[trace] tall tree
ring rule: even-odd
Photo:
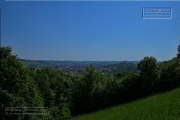
[[[34,84],[34,79],[31,78],[26,70],[20,62],[16,55],[12,55],[11,53],[12,49],[11,47],[1,47],[0,50],[0,96],[4,99],[0,99],[0,111],[1,113],[5,113],[5,107],[43,107],[43,101],[39,94],[39,90],[38,92],[35,82]],[[2,119],[22,119],[25,117],[24,115],[20,116],[9,116],[5,115],[3,116],[4,118]],[[27,117],[27,119],[30,119],[32,117]]]
[[[157,61],[155,57],[144,57],[137,66],[138,70],[140,70],[140,74],[143,84],[142,88],[142,92],[146,95],[147,95],[151,93],[153,92],[151,91],[155,91],[154,88],[155,87],[157,83],[158,73]]]
[[[174,88],[179,86],[180,84],[180,58],[176,57],[178,58],[175,58],[171,59],[173,60],[165,61],[160,64],[159,65],[161,69],[161,73],[160,75],[161,79],[160,82],[161,90],[165,90]]]
[[[178,49],[177,50],[178,52],[177,57],[180,58],[180,45],[178,45]]]

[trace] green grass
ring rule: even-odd
[[[172,91],[156,95],[140,100],[130,103],[121,105],[107,109],[95,112],[90,114],[86,114],[74,117],[69,120],[180,120],[180,88],[179,88]]]

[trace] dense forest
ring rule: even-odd
[[[0,97],[1,95],[0,104],[0,111],[2,120],[11,119],[26,120],[45,119],[60,119],[67,118],[71,116],[75,116],[80,114],[87,113],[102,109],[124,103],[133,101],[150,95],[169,90],[176,88],[180,86],[180,56],[178,53],[177,57],[172,58],[171,60],[158,63],[155,57],[148,56],[143,58],[137,65],[138,72],[120,72],[113,75],[105,74],[97,71],[94,66],[91,65],[90,64],[82,74],[71,74],[62,72],[62,71],[51,68],[44,68],[36,70],[32,70],[22,65],[17,56],[12,54],[12,47],[1,47],[0,50]],[[47,108],[48,111],[41,110],[41,113],[47,113],[45,114],[23,114],[23,111],[16,112],[21,114],[9,114],[10,112],[6,108],[9,107],[14,107],[18,108],[35,107]]]

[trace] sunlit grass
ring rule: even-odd
[[[180,120],[180,88],[179,88],[172,91],[156,95],[149,97],[145,99],[139,100],[131,103],[125,104],[107,109],[100,111],[95,112],[90,114],[81,115],[76,117],[71,118],[71,120]]]

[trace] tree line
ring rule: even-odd
[[[155,57],[150,57],[152,56],[145,57],[138,63],[137,68],[139,72],[126,72],[124,73],[120,72],[116,74],[112,75],[105,74],[97,71],[92,65],[88,66],[85,71],[81,74],[70,74],[51,68],[44,68],[36,70],[31,70],[23,66],[19,60],[17,56],[12,54],[12,47],[1,47],[0,50],[0,97],[1,95],[0,103],[0,107],[1,119],[16,119],[20,120],[43,119],[59,119],[77,115],[94,111],[120,104],[133,101],[159,92],[163,92],[180,86],[180,57],[175,57],[171,60],[158,63]],[[5,109],[7,107],[47,107],[49,114],[47,115],[29,115],[25,114],[15,115],[7,115]]]

